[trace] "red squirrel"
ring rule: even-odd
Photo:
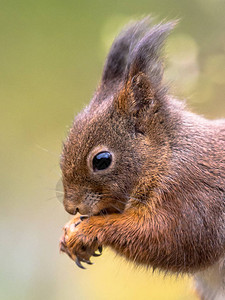
[[[208,120],[187,110],[184,103],[171,96],[163,80],[163,60],[161,54],[165,39],[173,28],[176,22],[161,23],[153,26],[147,18],[125,28],[114,41],[107,57],[101,81],[90,103],[75,119],[64,144],[61,159],[61,166],[64,189],[64,205],[67,212],[74,215],[78,212],[83,216],[73,218],[65,227],[60,243],[60,250],[66,252],[82,269],[84,263],[91,264],[90,257],[100,255],[103,246],[109,247],[128,260],[136,264],[159,269],[169,272],[194,274],[197,279],[197,289],[202,299],[225,299],[223,288],[225,275],[225,120]]]

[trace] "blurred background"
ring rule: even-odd
[[[171,89],[174,94],[187,101],[188,106],[194,111],[210,118],[220,118],[225,116],[225,41],[224,37],[225,23],[224,13],[225,5],[224,0],[136,0],[118,1],[38,0],[0,0],[0,60],[1,142],[0,155],[1,159],[0,178],[1,183],[0,196],[0,299],[99,299],[157,299],[176,300],[195,299],[191,280],[186,277],[179,278],[166,276],[135,268],[109,250],[104,250],[102,257],[92,259],[96,263],[86,270],[78,269],[66,255],[59,254],[58,243],[62,227],[71,217],[63,210],[61,193],[56,198],[56,189],[61,190],[60,181],[59,157],[63,140],[74,117],[89,101],[100,78],[104,60],[113,38],[126,22],[150,14],[158,16],[158,20],[180,18],[180,23],[170,37],[166,46],[166,68],[165,79],[171,82]]]

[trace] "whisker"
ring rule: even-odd
[[[64,192],[56,190],[54,191],[57,193],[59,193],[64,195]]]
[[[128,199],[128,200],[132,199],[144,204],[146,204],[145,200],[141,199],[131,196],[130,196],[125,193],[124,194],[124,198]],[[113,195],[113,197],[117,199],[117,201],[123,204],[127,204],[127,201],[123,201],[120,199],[122,198],[115,195]],[[108,197],[112,198],[112,196],[110,193],[105,193],[101,195],[103,196],[101,197]]]
[[[124,189],[120,187],[120,189],[121,189],[123,194],[125,198],[129,200],[132,199],[144,204],[145,204],[145,201],[142,199],[137,198],[129,195],[127,193]]]
[[[56,155],[58,158],[59,156],[60,155],[47,149],[37,144],[35,146],[40,149],[44,151],[44,152],[48,152],[47,153]]]
[[[127,204],[127,202],[126,201],[122,201],[118,199],[117,200],[118,202],[122,204]]]
[[[146,204],[146,201],[144,200],[133,197],[130,197],[130,198],[139,202],[139,203]]]
[[[53,188],[46,188],[47,190],[56,192],[64,194],[64,192],[59,190],[57,190]]]
[[[123,211],[114,205],[113,204],[109,204],[111,205],[111,207],[115,208],[118,212],[123,213]]]
[[[106,216],[101,210],[100,212],[101,217],[102,215],[106,220]]]
[[[48,201],[54,199],[59,199],[55,196],[53,196],[46,199],[46,201]]]
[[[102,211],[99,206],[99,205],[98,201],[96,204],[95,202],[95,206],[101,211],[99,212],[101,217],[102,215],[106,220],[106,216]]]

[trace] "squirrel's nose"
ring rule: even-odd
[[[89,208],[84,205],[80,204],[78,207],[75,205],[71,203],[65,202],[64,203],[64,207],[65,209],[69,214],[76,215],[76,213],[80,213],[82,215],[88,215],[90,213]]]
[[[77,211],[78,213],[79,211],[78,207],[74,205],[75,204],[68,201],[66,201],[65,198],[63,202],[65,210],[70,214],[75,215],[76,215]]]
[[[74,208],[71,207],[66,207],[65,205],[65,210],[70,214],[72,215],[76,215],[79,211],[79,209],[77,208],[72,207]]]
[[[70,214],[74,215],[79,212],[82,215],[90,214],[90,207],[84,203],[83,204],[82,199],[81,197],[80,201],[71,200],[64,196],[63,204],[66,211]]]

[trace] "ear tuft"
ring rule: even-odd
[[[114,41],[107,57],[103,72],[102,78],[102,82],[103,86],[108,85],[112,86],[115,82],[123,80],[128,59],[131,51],[144,35],[145,35],[149,28],[150,24],[150,18],[148,17],[138,22],[132,23],[128,26],[125,27]]]
[[[157,91],[161,83],[163,74],[163,70],[161,56],[162,48],[164,44],[166,38],[174,27],[177,22],[169,22],[165,24],[160,24],[155,26],[146,34],[143,37],[136,45],[133,49],[130,55],[126,70],[126,75],[125,75],[127,79],[136,75],[141,72],[148,76],[155,91]]]
[[[120,35],[116,38],[109,52],[104,69],[101,84],[95,101],[103,101],[110,94],[114,94],[118,93],[116,107],[122,111],[134,113],[142,108],[144,104],[150,103],[153,98],[161,101],[162,102],[167,92],[167,88],[162,84],[163,70],[163,63],[161,57],[162,49],[166,38],[169,34],[176,24],[176,21],[163,24],[156,25],[149,29],[149,18],[146,18],[133,24],[122,31]],[[129,98],[130,103],[127,102]]]

